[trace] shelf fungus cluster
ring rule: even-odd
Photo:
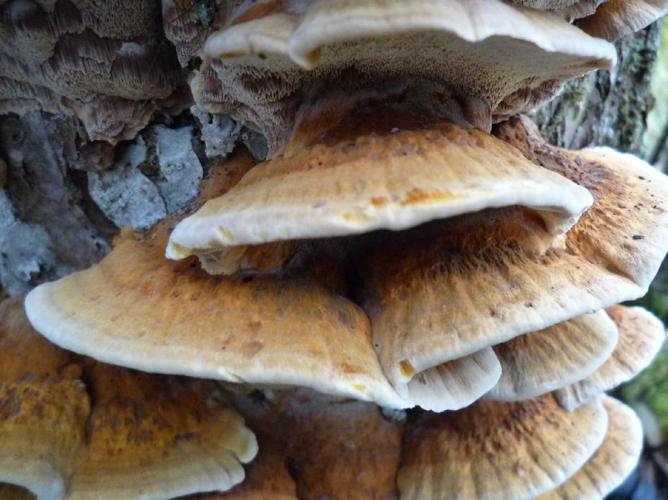
[[[227,113],[267,137],[269,158],[257,164],[243,148],[213,164],[190,213],[164,220],[142,234],[123,229],[112,250],[99,264],[0,303],[0,483],[0,498],[167,498],[204,494],[204,498],[597,498],[609,494],[636,466],[642,447],[642,428],[632,409],[604,394],[644,369],[664,343],[664,326],[646,310],[618,304],[643,296],[668,250],[668,179],[635,157],[604,148],[570,151],[547,144],[523,112],[556,94],[564,80],[615,64],[614,38],[643,26],[668,10],[668,2],[599,0],[323,0],[211,2],[206,24],[201,20],[203,1],[163,1],[163,28],[184,67],[197,55],[188,83],[196,104],[210,113]],[[77,82],[57,79],[56,51],[41,63],[34,89],[66,96]],[[48,35],[62,31],[68,2],[55,2],[46,27],[32,18],[19,26]],[[111,28],[91,14],[78,20],[91,29],[69,33],[86,47]],[[156,94],[142,94],[150,101],[167,95],[169,77],[157,73]],[[121,88],[93,78],[87,93]],[[27,13],[8,1],[9,20]],[[80,13],[103,8],[80,0]],[[136,49],[121,43],[120,57]],[[88,102],[85,94],[62,102]],[[38,43],[28,35],[14,43]]]

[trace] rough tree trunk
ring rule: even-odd
[[[0,185],[0,231],[0,284],[5,292],[14,295],[23,293],[39,283],[57,278],[95,263],[108,251],[114,234],[126,223],[139,230],[186,206],[208,166],[208,154],[226,154],[239,139],[259,150],[258,140],[226,117],[212,116],[196,109],[185,111],[175,117],[160,113],[136,139],[112,147],[107,144],[89,141],[75,117],[31,112],[20,117],[9,115],[0,117]],[[588,75],[566,85],[562,95],[533,114],[546,137],[555,144],[576,148],[592,145],[609,145],[618,149],[642,154],[641,138],[649,105],[648,90],[650,70],[656,54],[658,28],[656,25],[619,42],[619,63],[614,71]]]

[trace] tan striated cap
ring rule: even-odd
[[[581,499],[604,498],[622,483],[631,473],[639,461],[643,445],[643,430],[640,419],[630,407],[611,397],[603,397],[603,404],[608,416],[608,431],[602,444],[586,464],[573,476],[555,490],[543,496],[538,500],[572,500]]]
[[[630,380],[647,367],[658,352],[666,339],[664,327],[660,320],[648,311],[640,307],[613,306],[607,311],[619,328],[619,339],[616,347],[609,360],[591,375],[578,382],[563,388],[556,393],[557,398],[562,406],[568,409],[574,409],[598,394],[612,389],[621,384]]]
[[[461,498],[510,499],[534,497],[551,490],[573,475],[594,453],[605,437],[608,418],[600,400],[594,401],[571,413],[561,408],[550,394],[540,398],[514,403],[482,401],[458,413],[424,414],[407,425],[398,477],[398,484],[402,499],[440,498],[446,491],[449,498]]]
[[[465,103],[469,97],[484,102],[490,114],[499,119],[533,107],[556,93],[561,82],[591,70],[610,67],[617,60],[614,48],[602,40],[591,37],[554,15],[493,0],[332,0],[308,3],[305,9],[270,9],[270,14],[260,9],[257,14],[209,35],[203,49],[204,63],[191,84],[195,100],[208,111],[229,113],[268,136],[270,155],[278,153],[289,140],[297,110],[305,102],[329,88],[336,88],[353,98],[358,90],[374,88],[381,96],[389,82],[429,81],[439,88],[442,95],[456,96]]]
[[[22,296],[1,301],[0,306],[0,444],[0,483],[5,482],[25,487],[40,499],[62,499],[67,489],[67,478],[72,472],[72,462],[84,444],[86,419],[89,413],[89,397],[82,382],[78,378],[81,369],[74,363],[75,356],[58,348],[35,333],[24,314]]]
[[[372,346],[369,321],[360,308],[312,278],[295,273],[266,276],[212,277],[202,271],[194,259],[177,263],[165,260],[163,254],[169,228],[167,220],[142,236],[123,231],[111,253],[96,266],[34,289],[26,298],[26,311],[34,327],[52,341],[68,349],[111,363],[147,371],[204,377],[240,383],[306,386],[323,392],[374,401],[383,406],[404,407],[410,405],[399,397],[386,380]]]
[[[130,497],[163,498],[203,491],[229,489],[244,479],[242,464],[251,461],[257,452],[255,437],[238,414],[228,409],[220,400],[220,391],[214,382],[201,381],[145,374],[103,364],[62,351],[29,328],[27,318],[21,320],[22,299],[11,299],[0,304],[0,340],[2,361],[0,366],[5,367],[5,360],[21,359],[25,362],[22,374],[18,365],[0,373],[0,481],[24,486],[42,499],[126,498]],[[43,365],[34,370],[30,362],[36,352],[42,353]],[[63,354],[68,364],[61,366],[58,354]]]
[[[668,0],[608,0],[592,15],[578,21],[578,26],[591,35],[612,41],[644,28],[668,13]]]
[[[140,493],[147,498],[167,498],[201,491],[228,490],[245,479],[242,463],[251,462],[258,450],[254,434],[245,426],[242,418],[215,399],[217,390],[213,382],[157,376],[96,363],[87,374],[95,403],[87,424],[88,436],[86,450],[80,455],[71,478],[68,499],[109,498],[130,498]]]
[[[494,346],[494,351],[501,365],[502,373],[499,382],[488,394],[491,399],[513,401],[526,399],[541,395],[576,382],[590,375],[610,357],[617,343],[618,334],[616,325],[603,310],[593,314],[581,316],[555,325],[540,331],[519,336],[507,342]]]
[[[371,319],[375,346],[386,374],[394,385],[406,382],[408,374],[425,370],[526,333],[540,330],[580,315],[594,312],[618,302],[642,296],[655,274],[668,248],[668,178],[637,158],[608,151],[567,152],[540,142],[525,143],[521,148],[529,158],[589,189],[596,201],[568,233],[562,246],[556,245],[534,213],[520,208],[497,209],[432,223],[400,233],[381,233],[359,266],[364,286],[362,304]],[[508,140],[520,143],[519,136],[528,132],[517,119],[506,127]],[[546,251],[540,240],[555,245]]]
[[[228,248],[277,241],[350,235],[381,229],[401,230],[435,219],[447,218],[492,207],[524,205],[538,210],[551,232],[559,233],[569,228],[593,201],[587,190],[564,178],[527,160],[513,147],[482,131],[442,122],[419,130],[387,130],[380,133],[368,130],[358,137],[304,147],[292,155],[264,162],[250,170],[239,183],[222,196],[207,202],[199,211],[180,222],[172,232],[166,254],[171,260]],[[236,262],[234,252],[229,250],[226,259]],[[227,266],[234,271],[238,266]]]

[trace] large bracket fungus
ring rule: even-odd
[[[224,113],[267,137],[269,159],[257,164],[245,150],[200,166],[197,148],[184,144],[206,176],[195,203],[185,196],[172,216],[140,234],[125,228],[98,265],[33,289],[25,299],[0,302],[0,481],[25,487],[42,498],[144,497],[253,498],[568,498],[606,496],[638,461],[643,435],[634,411],[603,394],[645,368],[666,337],[662,326],[648,311],[616,305],[643,295],[668,250],[668,179],[639,159],[606,149],[564,150],[545,143],[523,112],[554,95],[566,79],[615,64],[614,38],[649,22],[668,8],[668,1],[564,0],[163,0],[162,25],[177,54],[166,53],[157,3],[131,2],[136,16],[124,21],[108,14],[111,7],[86,0],[67,2],[1,2],[0,106],[15,111],[30,108],[74,112],[85,125],[90,139],[127,140],[145,126],[154,109],[185,109],[185,98],[172,94],[186,72],[198,115]]]
[[[22,298],[18,297],[0,303],[0,436],[0,481],[24,486],[41,499],[119,498],[124,497],[165,498],[205,491],[230,489],[245,478],[242,464],[251,461],[257,452],[255,437],[244,425],[243,419],[217,399],[218,390],[212,382],[159,377],[99,363],[64,351],[49,343],[32,330],[23,311]]]

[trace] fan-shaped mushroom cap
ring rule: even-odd
[[[568,409],[573,409],[600,393],[610,390],[619,385],[630,380],[649,365],[660,349],[666,338],[664,327],[660,320],[648,311],[640,307],[613,306],[607,311],[619,328],[619,339],[616,347],[610,358],[601,367],[588,377],[574,384],[563,388],[557,392],[556,396],[562,406]]]
[[[566,500],[604,498],[622,483],[638,463],[643,445],[643,429],[639,418],[631,408],[613,398],[604,397],[603,404],[608,415],[608,431],[602,444],[588,462],[573,476],[555,490],[541,497],[540,500]]]
[[[492,210],[432,223],[407,231],[378,235],[375,246],[366,252],[359,269],[364,283],[363,305],[371,319],[375,346],[386,374],[393,384],[404,383],[410,375],[530,332],[643,295],[668,249],[668,178],[637,158],[607,151],[568,152],[540,143],[526,146],[525,155],[589,189],[595,199],[593,206],[566,235],[563,249],[556,246],[545,251],[544,243],[553,241],[534,214],[520,208]]]
[[[487,395],[493,399],[511,401],[527,399],[550,392],[581,380],[594,372],[610,357],[617,343],[618,334],[616,325],[604,311],[600,311],[557,324],[544,330],[519,336],[505,343],[494,346],[494,351],[501,364],[502,372],[499,382]]]
[[[258,244],[272,241],[348,235],[384,228],[400,230],[434,219],[450,217],[487,208],[520,204],[543,210],[546,221],[554,232],[563,231],[572,225],[583,210],[591,204],[591,197],[587,191],[564,178],[527,160],[516,149],[477,129],[467,129],[448,123],[442,123],[425,130],[386,131],[383,135],[366,134],[353,140],[307,147],[290,156],[269,161],[255,167],[234,187],[223,196],[209,201],[196,213],[180,222],[171,234],[167,252],[168,258],[181,258],[226,247]]]
[[[42,499],[58,499],[63,497],[67,488],[67,478],[72,472],[72,464],[85,439],[84,429],[89,410],[89,399],[84,386],[79,380],[71,379],[68,375],[77,373],[72,368],[73,355],[59,349],[37,335],[31,327],[23,311],[23,299],[18,297],[0,302],[0,428],[0,481],[23,486]]]
[[[591,35],[611,41],[630,34],[644,28],[664,15],[668,13],[668,0],[608,0],[592,15],[578,21],[578,26]]]
[[[271,276],[212,277],[202,271],[194,260],[175,263],[163,258],[170,223],[165,221],[143,236],[124,231],[110,254],[92,268],[37,287],[26,298],[26,311],[34,327],[52,341],[66,348],[112,363],[152,372],[180,374],[255,384],[283,384],[309,387],[323,392],[374,401],[384,406],[403,407],[409,405],[399,397],[384,377],[371,343],[370,324],[362,310],[350,301],[332,292],[309,276],[299,276],[297,272]],[[233,167],[245,157],[228,162]]]
[[[376,88],[381,95],[387,81],[430,81],[440,87],[443,94],[483,100],[498,119],[532,107],[554,94],[561,82],[592,69],[611,67],[616,57],[613,47],[601,40],[590,37],[554,15],[507,4],[498,0],[363,0],[333,0],[309,4],[303,15],[281,12],[245,20],[211,35],[204,46],[205,61],[200,72],[191,85],[197,102],[210,111],[227,112],[261,132],[269,139],[270,155],[280,151],[289,138],[297,108],[329,86],[349,92],[352,100],[356,91],[365,88]]]
[[[157,376],[105,365],[62,351],[29,328],[27,318],[22,313],[22,299],[11,299],[0,304],[0,367],[10,366],[9,370],[0,370],[0,481],[23,485],[42,498],[125,498],[143,495],[147,498],[171,497],[201,491],[229,489],[244,478],[242,464],[252,460],[258,450],[255,437],[244,425],[243,419],[220,402],[216,385],[212,382]],[[41,353],[45,364],[34,370],[29,363],[35,352]],[[23,359],[23,374],[18,365],[12,365],[11,359]]]
[[[96,363],[88,373],[90,386],[95,396],[95,404],[87,424],[89,436],[86,449],[77,462],[71,480],[68,499],[102,498],[129,498],[140,492],[150,498],[174,497],[200,491],[227,490],[244,480],[243,463],[251,462],[258,450],[254,434],[244,426],[243,419],[236,413],[226,409],[216,399],[216,390],[213,382],[186,380],[157,376]]]
[[[599,399],[571,413],[561,409],[552,396],[548,396],[515,403],[484,401],[458,412],[438,414],[423,414],[406,428],[398,481],[401,498],[441,498],[446,491],[449,498],[523,498],[534,497],[553,489],[575,473],[593,454],[603,441],[607,427],[607,415]]]

